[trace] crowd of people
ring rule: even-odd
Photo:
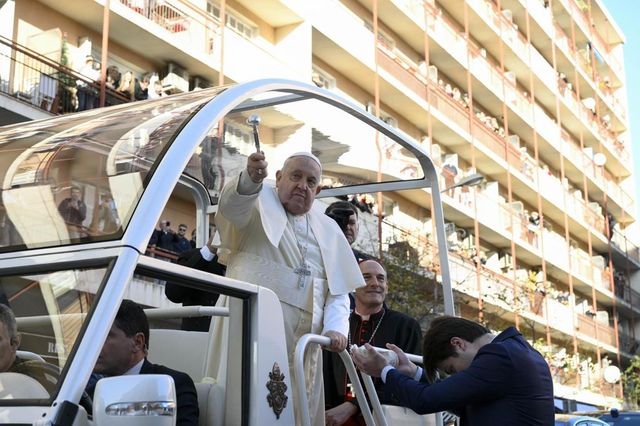
[[[145,73],[139,77],[134,71],[121,71],[117,65],[109,65],[106,70],[106,78],[105,85],[111,92],[106,95],[106,106],[127,101],[137,101],[162,97],[166,95],[157,73]],[[77,102],[73,103],[77,105],[77,111],[83,111],[99,107],[99,88],[101,81],[101,64],[95,61],[92,55],[87,55],[84,64],[78,71],[84,78],[76,80],[76,92]],[[112,92],[120,97],[111,96]]]
[[[161,221],[150,242],[158,247],[182,253],[178,261],[184,265],[271,288],[279,298],[283,314],[286,345],[289,355],[292,395],[297,395],[293,354],[297,340],[306,333],[321,334],[329,338],[324,350],[309,348],[305,360],[309,408],[312,424],[362,424],[362,414],[336,354],[354,345],[362,347],[352,353],[355,364],[363,371],[376,378],[375,388],[382,403],[408,407],[421,414],[447,410],[459,416],[465,425],[489,425],[499,418],[508,424],[531,425],[552,424],[554,411],[553,388],[548,365],[514,327],[495,336],[480,324],[459,318],[445,317],[433,321],[425,335],[415,319],[389,308],[385,302],[389,289],[384,263],[351,248],[358,236],[359,214],[371,207],[364,200],[338,201],[323,211],[313,208],[315,197],[320,190],[322,167],[317,157],[307,152],[294,153],[276,173],[275,185],[263,181],[268,175],[268,162],[263,152],[255,152],[248,157],[246,168],[223,187],[215,220],[220,242],[214,246],[213,237],[199,249],[186,238],[187,226],[181,225],[174,233],[168,220]],[[147,360],[149,325],[143,309],[134,302],[124,299],[118,311],[86,389],[90,398],[100,378],[128,374],[167,374],[173,378],[176,388],[178,425],[198,425],[198,402],[193,380],[186,374]],[[197,304],[228,306],[228,296],[216,296],[206,300],[196,289],[179,288],[179,284],[167,283],[165,293],[170,300],[186,305]],[[78,192],[72,188],[70,196],[59,207],[69,222],[82,221],[83,204]],[[185,330],[217,330],[214,318],[198,322],[182,322]],[[371,345],[388,348],[396,353],[398,363],[390,365],[388,360],[375,352]],[[409,362],[404,352],[418,353],[422,350],[425,366],[421,369]],[[14,353],[20,339],[8,337],[9,352]],[[294,415],[300,416],[300,401],[293,397]]]

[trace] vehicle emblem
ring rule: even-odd
[[[274,363],[272,370],[269,374],[269,381],[265,384],[270,393],[267,396],[267,400],[270,407],[272,407],[277,419],[279,419],[281,413],[286,406],[288,398],[285,393],[287,389],[287,386],[284,382],[285,375],[282,374],[278,363]]]

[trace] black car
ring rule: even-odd
[[[603,415],[599,417],[599,418],[610,425],[615,426],[623,425],[626,426],[640,426],[640,412],[622,412],[614,409],[608,414]]]

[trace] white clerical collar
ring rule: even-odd
[[[136,364],[123,374],[124,375],[136,375],[140,374],[141,369],[145,359],[143,358]]]

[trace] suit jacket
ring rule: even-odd
[[[159,365],[150,363],[147,359],[145,359],[139,374],[166,374],[173,378],[175,385],[177,401],[177,419],[176,426],[197,426],[199,419],[199,409],[196,390],[193,380],[187,374]]]
[[[197,305],[208,306],[214,306],[218,299],[219,294],[195,289],[171,282],[165,283],[165,294],[169,300],[175,303],[181,303],[185,306],[193,306]],[[226,271],[226,267],[217,262],[217,255],[210,261],[205,260],[201,254],[200,249],[192,249],[180,254],[177,263],[181,265],[196,269],[202,271],[224,276]],[[182,318],[182,330],[199,331],[209,331],[210,317],[194,317],[192,318]]]
[[[151,363],[145,358],[139,374],[162,374],[169,375],[174,381],[176,393],[177,405],[177,419],[176,426],[197,426],[199,421],[199,409],[196,389],[193,381],[187,374],[159,365]],[[104,376],[99,376],[98,379],[88,384],[86,391],[91,398],[93,398],[97,381]]]
[[[424,414],[447,410],[453,411],[461,416],[461,426],[486,426],[499,424],[525,426],[548,426],[554,424],[554,403],[552,378],[546,361],[523,337],[514,327],[510,327],[494,338],[493,342],[482,347],[468,368],[432,385],[414,380],[401,374],[395,369],[388,371],[385,386],[405,405],[419,414]]]

